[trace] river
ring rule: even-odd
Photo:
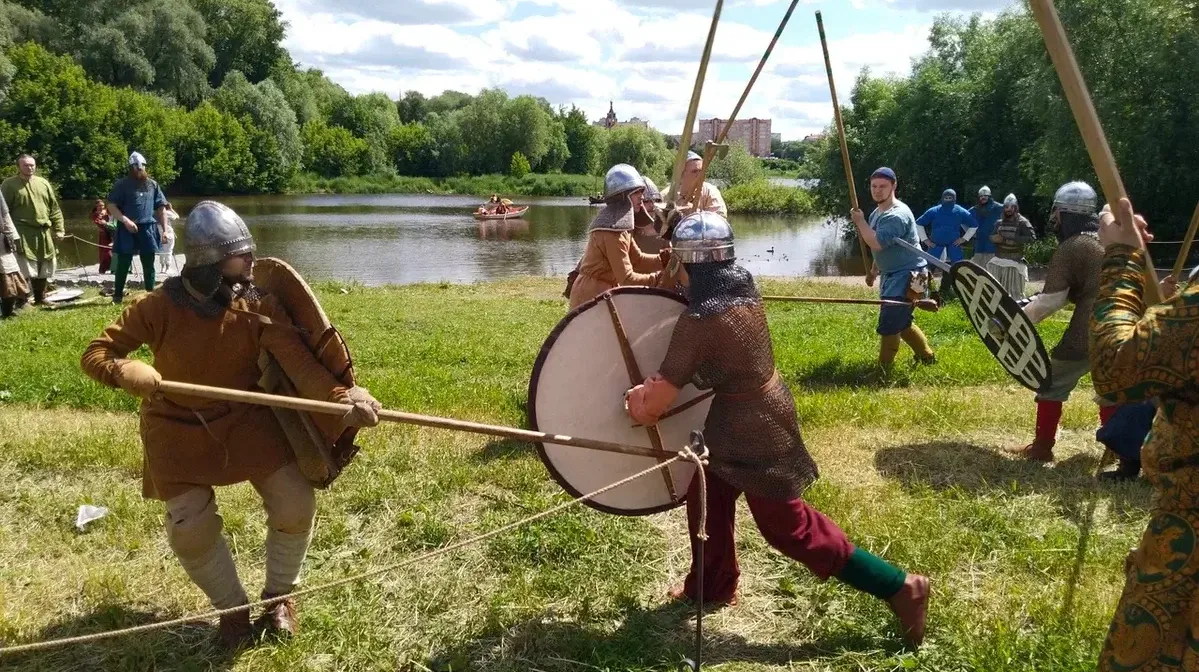
[[[503,222],[478,222],[470,214],[481,201],[478,197],[407,194],[227,197],[220,199],[243,216],[255,238],[259,255],[284,258],[310,280],[332,279],[374,285],[445,281],[459,283],[527,275],[564,275],[573,268],[585,247],[587,226],[599,208],[589,206],[584,198],[516,198],[518,203],[532,206],[523,219]],[[856,243],[840,239],[839,226],[821,217],[732,216],[739,260],[756,276],[818,276],[862,274]],[[91,202],[70,201],[63,204],[69,232],[94,243],[97,234],[87,217]],[[60,267],[78,266],[81,258],[94,265],[96,249],[69,239],[60,244]],[[176,198],[171,202],[183,216],[198,198]]]

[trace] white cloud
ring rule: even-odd
[[[374,19],[404,25],[415,25],[430,24],[445,25],[483,23],[498,20],[507,12],[507,5],[499,0],[290,0],[302,11],[315,14],[326,13],[344,16],[349,15],[365,19]]]

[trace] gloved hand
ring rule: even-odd
[[[127,359],[117,360],[117,383],[123,390],[132,395],[147,399],[153,396],[158,390],[162,377],[154,367],[139,360]]]
[[[672,251],[669,245],[659,251],[658,255],[661,262],[664,268],[668,266],[672,258]]]
[[[352,404],[353,408],[344,416],[343,421],[347,426],[358,427],[373,427],[379,424],[378,412],[382,410],[381,404],[371,395],[367,389],[359,386],[353,386],[337,403]]]

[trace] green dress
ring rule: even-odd
[[[1145,255],[1141,250],[1118,244],[1106,249],[1099,292],[1090,322],[1092,375],[1097,393],[1115,403],[1153,399],[1158,409],[1142,452],[1143,470],[1153,489],[1150,521],[1127,565],[1126,583],[1098,663],[1101,672],[1145,672],[1163,670],[1199,670],[1199,546],[1195,543],[1199,526],[1199,284],[1194,284],[1161,305],[1147,308],[1143,300]]]

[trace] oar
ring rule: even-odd
[[[1181,281],[1181,274],[1186,260],[1189,255],[1190,249],[1197,230],[1199,227],[1199,203],[1197,205],[1184,240],[1178,257],[1173,268],[1173,276],[1176,281]]]
[[[502,426],[489,425],[446,418],[395,411],[384,410],[379,413],[379,419],[390,422],[504,437],[522,441],[546,443],[637,456],[658,458],[671,453],[648,448]],[[171,381],[162,381],[158,386],[159,392],[215,400],[261,405],[313,413],[343,416],[352,410],[353,406],[307,399]]]
[[[689,150],[694,125],[697,114],[706,72],[710,58],[718,23],[724,0],[717,0],[693,89],[684,127],[676,154],[670,185],[665,196],[666,203],[671,204],[675,202],[682,174],[686,161],[686,155]]]
[[[799,0],[793,0],[753,73],[728,119],[722,126],[714,142],[708,143],[705,147],[703,157],[703,166],[700,178],[697,182],[693,190],[687,197],[687,202],[695,205],[702,194],[702,187],[712,161],[715,157],[718,149],[725,141],[741,109],[758,77],[768,60],[777,42],[780,38]]]
[[[837,129],[845,174],[848,186],[851,209],[856,210],[860,209],[850,158],[847,145],[847,140],[835,85],[834,77],[822,19],[821,11],[817,10],[815,14],[825,62],[834,111],[835,124]],[[869,276],[871,272],[872,264],[866,245],[859,234],[858,242],[864,266],[864,272]]]
[[[934,299],[921,299],[913,302],[873,299],[810,297],[771,295],[763,295],[761,299],[774,301],[818,303],[840,304],[909,306],[932,312],[938,312],[939,306]]]
[[[1112,214],[1121,219],[1118,202],[1128,196],[1087,87],[1052,0],[1028,0],[1042,32],[1049,54],[1057,72],[1107,201],[1112,206]],[[1138,233],[1140,246],[1144,253],[1146,262],[1144,295],[1149,306],[1161,302],[1156,272],[1146,245]],[[1121,225],[1136,228],[1135,222],[1122,220]]]

